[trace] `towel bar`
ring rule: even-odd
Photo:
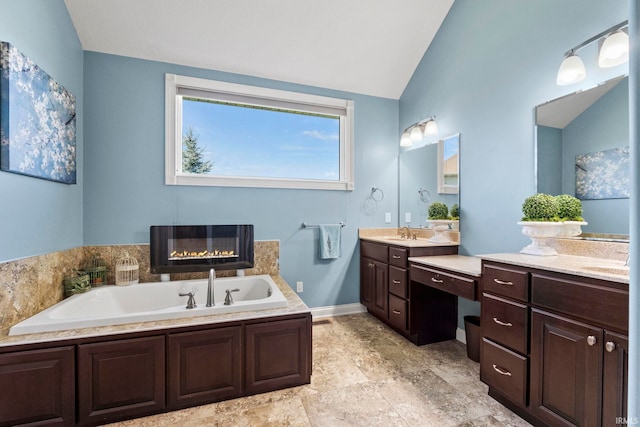
[[[318,225],[312,225],[308,224],[305,222],[302,223],[302,228],[317,228],[320,226]],[[346,225],[345,222],[341,222],[338,224],[342,227],[344,227]]]

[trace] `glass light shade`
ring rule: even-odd
[[[427,135],[437,135],[438,133],[438,128],[437,124],[435,120],[431,120],[426,123],[425,128],[424,134]]]
[[[603,68],[610,68],[627,62],[629,58],[629,37],[624,31],[618,30],[605,39],[600,48],[598,62],[599,66]]]
[[[423,135],[421,130],[419,126],[417,126],[413,128],[410,133],[410,138],[412,142],[418,142],[422,140]]]
[[[586,70],[583,61],[576,54],[572,54],[564,58],[557,75],[557,85],[567,85],[579,82],[586,77]]]
[[[400,142],[400,146],[403,147],[407,147],[411,146],[413,142],[412,141],[409,132],[404,132],[401,138]]]

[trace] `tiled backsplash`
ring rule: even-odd
[[[60,301],[64,298],[63,279],[75,269],[81,270],[92,258],[95,253],[106,260],[109,271],[108,284],[114,284],[115,263],[127,253],[138,261],[140,282],[155,282],[160,280],[160,276],[149,272],[149,244],[127,245],[87,246],[8,262],[0,263],[0,334],[6,334],[10,327]],[[254,241],[254,268],[245,270],[245,274],[250,275],[264,274],[279,275],[279,241]],[[208,277],[207,271],[198,273],[171,274],[171,280],[199,279]],[[225,271],[216,271],[217,277],[235,276],[235,270]]]

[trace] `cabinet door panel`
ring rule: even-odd
[[[528,344],[529,319],[527,305],[521,304],[496,297],[489,294],[483,294],[482,317],[483,335],[503,345],[523,354],[527,354]]]
[[[603,331],[585,324],[534,309],[532,317],[531,368],[531,409],[541,419],[552,426],[574,425],[579,426],[598,426],[600,421],[602,381],[602,347]]]
[[[363,305],[369,309],[371,309],[372,302],[373,296],[373,289],[375,285],[375,271],[373,268],[372,260],[367,258],[362,257],[360,261],[360,301]]]
[[[168,336],[168,404],[170,408],[179,408],[217,401],[227,398],[235,397],[241,394],[241,326],[237,326],[210,330],[175,334]]]
[[[529,292],[529,273],[526,271],[501,265],[483,264],[483,271],[482,275],[483,287],[484,292],[488,292],[498,295],[504,296],[524,302],[528,302]]]
[[[18,352],[0,355],[0,426],[35,425],[56,425],[60,426],[71,425],[75,424],[75,386],[74,347],[63,347],[51,349]]]
[[[628,369],[628,337],[623,335],[610,332],[605,332],[604,342],[605,347],[604,358],[603,391],[603,408],[602,423],[603,427],[616,426],[621,425],[616,420],[627,416]]]
[[[407,332],[408,328],[408,305],[406,300],[399,298],[394,295],[389,295],[389,320],[392,325],[403,332]]]
[[[165,353],[164,336],[131,339],[91,344],[78,345],[78,389],[79,421],[80,425],[101,423],[148,414],[159,411],[165,407]]]
[[[388,320],[388,268],[387,264],[381,263],[376,261],[372,261],[373,269],[374,285],[372,291],[371,310],[383,318]]]
[[[480,370],[481,380],[486,383],[491,387],[496,389],[515,402],[523,406],[527,405],[527,358],[495,343],[485,338],[481,342],[481,349],[482,353]]]
[[[389,266],[389,292],[401,298],[408,299],[408,289],[407,270],[392,266]]]
[[[310,316],[305,318],[277,321],[266,323],[246,325],[245,330],[246,349],[245,388],[247,393],[256,393],[309,383],[311,372],[311,325]]]

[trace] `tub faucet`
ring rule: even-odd
[[[209,275],[207,291],[207,300],[206,307],[211,307],[215,305],[214,296],[213,298],[214,292],[214,282],[216,275],[215,276],[215,271],[212,267],[209,272]]]
[[[238,288],[230,290],[228,289],[225,290],[226,294],[225,298],[224,305],[230,305],[234,303],[233,298],[231,294],[233,292],[239,292],[239,290]]]

